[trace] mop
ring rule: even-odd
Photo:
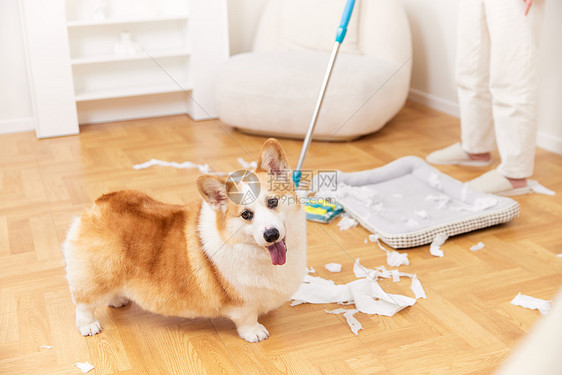
[[[350,19],[354,8],[355,0],[348,0],[345,6],[340,24],[338,28],[335,41],[316,103],[312,118],[310,122],[296,168],[293,172],[293,182],[298,189],[301,180],[302,172],[302,168],[312,139],[312,135],[314,131],[322,105],[325,94],[338,53],[339,48],[345,37]],[[305,208],[307,215],[307,219],[320,222],[328,222],[338,215],[343,211],[343,207],[338,204],[334,204],[321,200],[309,201]]]

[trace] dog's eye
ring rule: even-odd
[[[267,203],[269,208],[273,208],[277,207],[278,203],[278,199],[276,198],[270,198]]]
[[[248,210],[244,210],[241,214],[240,216],[245,220],[251,220],[253,217],[253,212]]]

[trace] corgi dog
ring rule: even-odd
[[[86,336],[100,333],[102,328],[94,316],[94,310],[101,305],[120,307],[132,300],[144,309],[155,313],[185,317],[227,317],[235,323],[239,336],[252,343],[269,338],[269,332],[258,320],[258,316],[277,308],[291,297],[301,284],[306,272],[306,223],[304,209],[300,204],[292,181],[286,177],[289,166],[285,152],[277,140],[269,139],[263,144],[255,173],[245,172],[246,176],[253,176],[253,180],[242,178],[225,180],[211,175],[200,176],[196,182],[201,199],[185,206],[162,203],[136,191],[119,191],[103,195],[72,224],[63,245],[67,278],[76,311],[76,325],[82,335]]]

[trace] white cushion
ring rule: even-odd
[[[217,75],[215,87],[217,110],[223,122],[243,129],[259,131],[269,131],[274,135],[301,135],[305,133],[312,115],[329,56],[327,52],[304,50],[274,52],[258,52],[236,55],[221,67]],[[333,137],[340,138],[355,137],[375,131],[384,125],[405,102],[407,91],[407,80],[399,78],[389,80],[399,67],[395,64],[372,58],[349,54],[341,54],[337,59],[314,134],[316,139]],[[407,67],[401,74],[409,74]]]
[[[312,116],[346,0],[269,0],[260,19],[251,53],[233,57],[220,68],[216,79],[215,102],[218,115],[223,122],[245,131],[275,136],[304,137]],[[406,101],[409,89],[412,50],[408,21],[400,0],[356,0],[355,8],[333,72],[313,138],[336,140],[352,139],[378,130],[397,113]]]

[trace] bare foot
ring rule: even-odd
[[[487,152],[488,153],[479,153],[477,154],[467,153],[471,160],[483,161],[487,161],[491,159],[491,153]]]
[[[512,185],[515,188],[519,188],[527,186],[527,179],[525,178],[515,179],[507,177],[506,177]]]

